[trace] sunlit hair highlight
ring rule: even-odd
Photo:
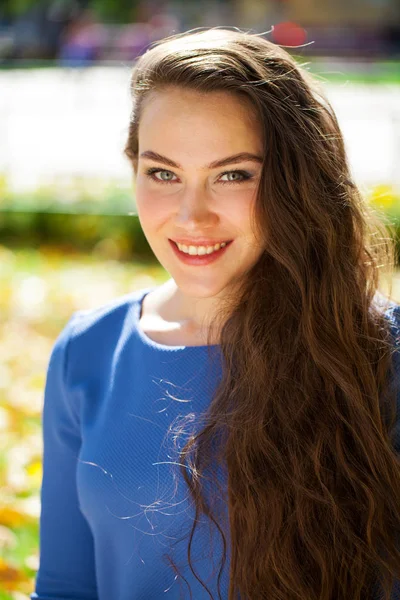
[[[400,475],[399,471],[400,431],[395,427],[397,403],[398,333],[395,324],[400,314],[390,303],[391,287],[382,295],[382,282],[391,281],[395,260],[393,229],[364,199],[351,177],[340,129],[333,110],[315,79],[282,48],[259,35],[225,27],[177,35],[157,43],[138,60],[133,71],[131,86],[133,106],[125,152],[135,169],[138,158],[138,129],[142,111],[149,94],[175,87],[205,93],[227,91],[250,102],[256,112],[264,143],[264,163],[254,211],[254,229],[264,250],[256,265],[236,283],[235,293],[227,295],[209,336],[210,342],[218,331],[223,362],[223,376],[201,424],[180,452],[182,471],[197,513],[189,538],[189,553],[198,516],[205,515],[223,540],[230,557],[229,599],[308,600],[373,600],[380,586],[388,600],[394,577],[400,575]],[[226,469],[228,520],[218,513],[211,491],[223,498],[219,469]]]

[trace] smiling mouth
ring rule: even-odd
[[[173,240],[171,240],[179,250],[182,253],[194,256],[199,256],[211,254],[217,252],[225,247],[230,244],[232,240],[225,241],[207,245],[182,244]]]

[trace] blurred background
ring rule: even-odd
[[[352,172],[367,201],[393,225],[397,237],[400,222],[400,1],[396,0],[145,0],[0,0],[0,337],[0,600],[26,600],[33,589],[38,560],[42,438],[41,417],[46,370],[54,340],[74,310],[97,306],[120,295],[167,280],[168,276],[154,259],[137,221],[131,168],[122,153],[130,116],[129,75],[135,60],[154,40],[196,27],[231,26],[250,29],[285,47],[321,81],[336,112],[344,135]],[[397,270],[392,281],[394,298],[400,302],[400,278]]]

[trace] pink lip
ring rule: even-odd
[[[228,242],[226,246],[210,254],[202,255],[190,255],[180,251],[177,246],[172,240],[168,240],[176,256],[185,264],[195,266],[205,266],[214,262],[218,260],[227,250],[231,246],[232,241]]]
[[[176,238],[172,240],[171,241],[188,246],[192,245],[197,246],[203,245],[204,246],[213,246],[218,243],[228,242],[232,240],[228,240],[221,239],[217,240],[212,240],[204,238],[199,238],[190,240],[187,238]]]

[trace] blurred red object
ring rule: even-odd
[[[281,22],[274,26],[271,34],[272,40],[276,43],[283,46],[298,46],[304,44],[307,38],[307,34],[305,30],[294,22]]]

